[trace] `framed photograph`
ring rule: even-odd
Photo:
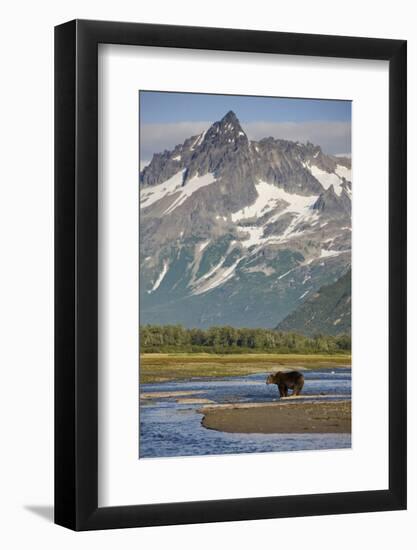
[[[118,528],[406,509],[406,41],[395,40],[75,20],[55,28],[55,244],[56,272],[55,389],[55,523],[76,530]]]

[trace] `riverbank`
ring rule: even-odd
[[[236,404],[203,407],[199,412],[203,414],[202,425],[209,429],[231,433],[293,434],[308,433],[351,433],[351,402],[343,400],[339,401],[322,402],[310,401],[306,402],[301,398],[288,398],[278,403]]]
[[[195,378],[241,376],[265,372],[274,372],[280,370],[315,370],[351,366],[351,358],[350,354],[324,355],[282,354],[263,353],[237,354],[222,355],[198,353],[165,354],[161,353],[140,354],[140,384],[190,379]]]

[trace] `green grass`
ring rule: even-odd
[[[233,354],[221,355],[198,353],[169,353],[145,353],[140,355],[140,383],[148,383],[184,379],[195,377],[213,377],[238,376],[262,372],[277,371],[281,367],[312,369],[328,368],[351,365],[351,355],[329,355],[275,354],[269,353]]]

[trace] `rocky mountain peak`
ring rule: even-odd
[[[224,116],[221,120],[222,123],[230,123],[239,125],[240,124],[238,119],[235,113],[231,110],[229,110]]]
[[[233,111],[229,111],[219,122],[220,128],[224,131],[232,133],[244,133],[240,123],[237,117]]]
[[[351,201],[347,192],[343,189],[339,196],[336,192],[332,183],[328,188],[320,194],[317,200],[313,205],[313,209],[319,211],[325,215],[334,217],[335,216],[351,216]]]
[[[238,146],[248,147],[248,139],[237,117],[233,111],[229,111],[222,119],[212,124],[212,126],[202,135],[203,139],[199,145],[202,150],[204,146],[228,148],[234,148]]]
[[[180,171],[184,170],[183,185],[196,176],[202,176],[208,173],[213,173],[219,178],[224,170],[231,171],[235,168],[242,177],[242,168],[247,173],[250,163],[249,141],[234,111],[229,111],[220,120],[215,122],[205,131],[200,134],[187,139],[182,145],[178,145],[171,151],[165,151],[154,155],[151,162],[140,174],[140,185],[156,185],[165,181]]]
[[[192,178],[209,173],[213,174],[218,179],[226,176],[229,183],[237,177],[240,183],[250,182],[250,186],[253,182],[251,171],[251,158],[248,139],[240,124],[238,119],[233,111],[229,111],[221,120],[215,122],[204,132],[198,138],[193,146],[193,154],[186,168],[184,179],[184,185]],[[251,193],[254,199],[255,194]]]

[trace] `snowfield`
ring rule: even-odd
[[[169,207],[165,210],[163,214],[170,214],[181,205],[194,193],[200,189],[215,182],[214,174],[208,173],[203,176],[196,176],[183,185],[184,170],[178,172],[168,180],[160,184],[142,189],[140,195],[140,209],[148,208],[148,207],[166,197],[171,195],[175,196],[173,201]]]
[[[183,181],[183,177],[185,170],[181,170],[169,179],[164,182],[160,184],[149,187],[141,188],[140,193],[140,208],[143,209],[148,207],[157,202],[166,196],[172,195],[180,190]]]
[[[352,180],[351,169],[348,168],[342,165],[337,165],[335,171],[338,176],[342,177],[351,182]]]
[[[300,214],[307,208],[313,204],[318,196],[306,196],[289,193],[273,184],[261,180],[255,185],[258,197],[253,204],[236,212],[231,215],[232,221],[236,222],[252,218],[258,218],[275,209],[279,202],[285,202],[288,206],[285,208],[285,212],[293,212]],[[279,216],[284,213],[284,212],[277,215]]]
[[[250,226],[238,225],[238,228],[245,233],[249,233],[249,236],[241,242],[242,246],[248,248],[254,245],[261,245],[267,242],[274,243],[282,243],[300,236],[305,232],[296,230],[300,223],[308,221],[313,222],[318,216],[318,212],[314,211],[313,207],[318,197],[314,195],[307,196],[289,193],[273,184],[260,180],[256,186],[258,197],[253,204],[239,211],[234,213],[231,217],[234,222],[255,218],[259,218],[276,208],[279,202],[287,205],[282,210],[272,217],[268,219],[264,226]],[[292,214],[293,216],[291,221],[280,236],[273,235],[263,238],[264,227],[276,221],[286,214]]]
[[[329,173],[321,169],[314,165],[309,167],[311,173],[320,183],[326,191],[332,184],[336,195],[340,196],[342,192],[342,188],[341,186],[342,180],[337,174],[333,173]]]

